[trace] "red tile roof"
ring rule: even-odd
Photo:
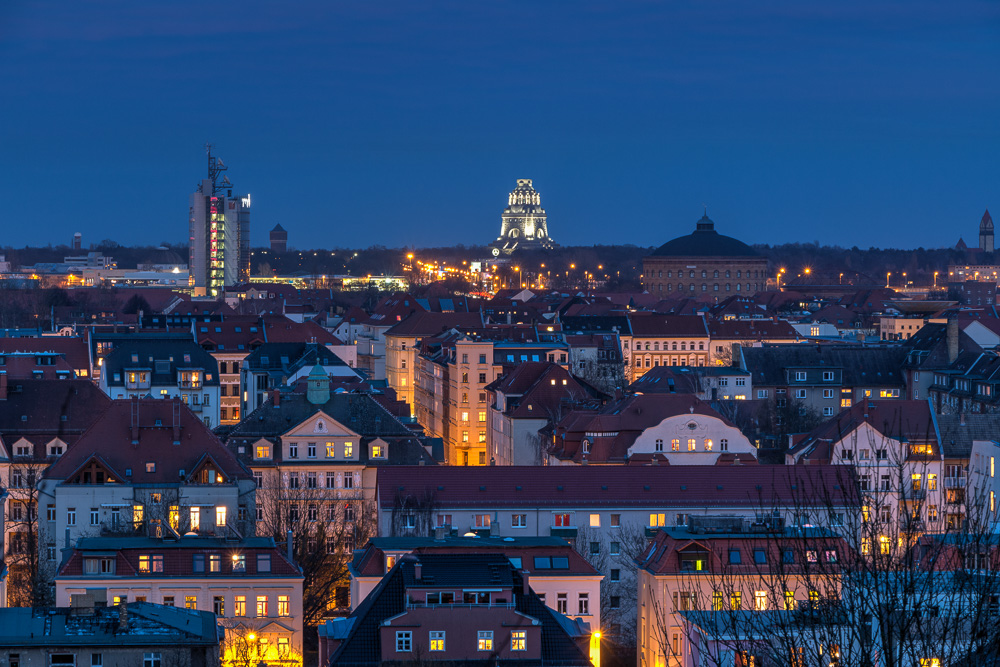
[[[462,329],[483,328],[483,321],[480,312],[434,312],[416,311],[388,330],[385,335],[422,337],[434,335],[451,328]]]
[[[704,317],[697,315],[665,315],[641,313],[631,313],[629,317],[633,337],[708,337],[709,335]]]
[[[96,456],[120,479],[125,479],[127,470],[132,470],[131,483],[176,484],[181,478],[180,471],[193,475],[198,465],[209,456],[229,481],[251,478],[250,473],[190,408],[178,399],[124,399],[115,401],[65,453],[44,472],[49,479],[67,479]],[[137,443],[133,444],[133,415],[137,415]],[[175,441],[174,417],[176,408],[179,440]],[[147,472],[146,462],[155,462],[154,472]]]
[[[63,356],[73,370],[89,370],[90,366],[89,351],[87,341],[82,337],[53,336],[37,338],[0,338],[0,354],[19,352],[54,352]]]
[[[381,507],[388,510],[395,506],[399,498],[433,499],[435,508],[516,507],[560,508],[614,506],[626,507],[677,506],[706,507],[716,506],[770,507],[790,507],[800,505],[848,504],[856,487],[854,467],[850,466],[640,466],[583,466],[515,466],[468,468],[457,466],[412,467],[406,466],[379,469],[377,481],[378,500]]]

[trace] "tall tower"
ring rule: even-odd
[[[979,247],[981,251],[994,252],[994,234],[993,221],[987,208],[982,218],[979,230]]]
[[[540,194],[533,188],[531,179],[517,179],[515,189],[509,194],[507,207],[503,210],[500,236],[492,243],[494,256],[504,253],[508,255],[518,248],[532,248],[553,249],[556,245],[548,236],[546,211],[540,206]]]
[[[250,257],[249,243],[250,215],[250,195],[233,195],[233,185],[223,173],[227,168],[221,159],[211,155],[211,145],[207,145],[208,178],[202,180],[190,198],[189,215],[189,260],[190,282],[196,296],[220,297],[226,287],[249,279]]]

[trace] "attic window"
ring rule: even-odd
[[[155,471],[156,466],[155,462],[147,462],[146,465],[146,472],[149,473],[154,473]]]
[[[183,356],[184,362],[186,363],[190,363],[191,359],[190,354],[185,353]]]
[[[131,356],[132,363],[138,363],[138,355],[137,353],[133,353]]]

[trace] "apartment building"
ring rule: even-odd
[[[76,442],[45,470],[38,484],[38,522],[40,567],[53,572],[57,561],[57,548],[70,548],[81,537],[108,535],[181,535],[191,533],[227,537],[253,535],[254,478],[192,411],[178,399],[168,400],[134,398],[114,401]]]
[[[113,399],[144,398],[178,398],[203,420],[204,424],[210,428],[218,427],[220,419],[220,383],[218,362],[213,356],[192,340],[160,340],[138,338],[119,340],[103,360],[103,368],[98,385]]]
[[[705,317],[700,315],[663,315],[655,313],[631,313],[628,318],[630,327],[630,334],[620,333],[626,377],[629,382],[635,381],[651,368],[658,366],[707,366],[711,359],[710,336]]]
[[[132,537],[91,537],[79,539],[69,557],[60,567],[54,579],[56,606],[69,606],[73,598],[89,594],[103,594],[105,598],[97,602],[115,606],[140,602],[212,613],[225,631],[222,650],[224,664],[236,664],[241,655],[250,653],[272,665],[301,666],[303,649],[302,570],[268,537],[248,537],[237,540],[185,536],[180,538]]]
[[[494,362],[494,343],[454,331],[450,331],[440,335],[423,339],[419,356],[414,397],[417,420],[431,436],[444,439],[445,463],[461,466],[487,465],[490,450],[488,413],[489,405],[486,387],[498,377],[500,369]]]

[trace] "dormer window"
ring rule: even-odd
[[[255,446],[255,459],[271,459],[271,450],[270,446],[265,444]]]
[[[372,458],[382,459],[386,457],[386,447],[383,445],[372,445]]]

